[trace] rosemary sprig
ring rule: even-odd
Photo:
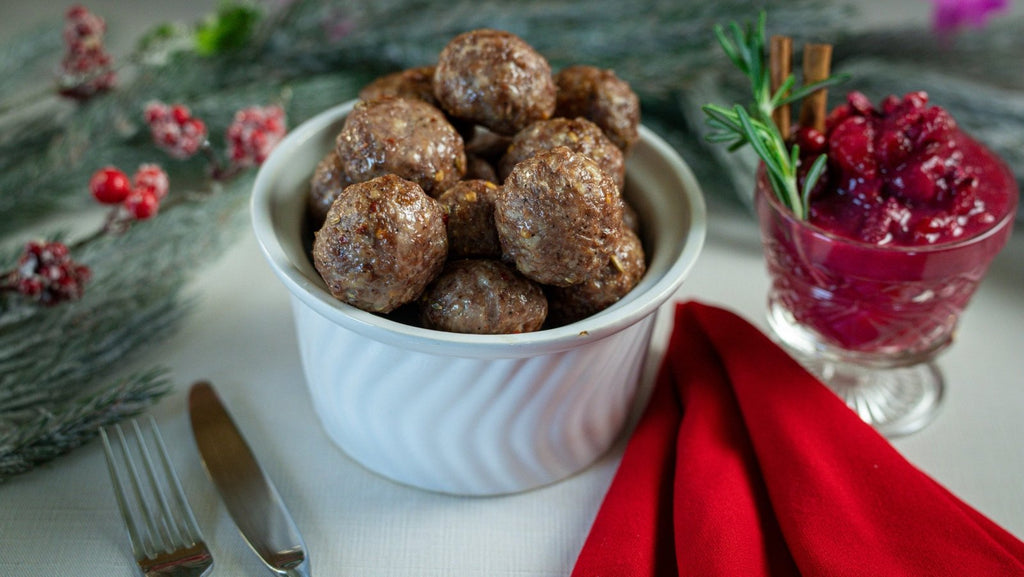
[[[773,93],[771,89],[770,70],[766,65],[765,36],[766,13],[761,11],[755,28],[748,24],[744,29],[734,22],[729,25],[729,34],[721,24],[714,27],[715,34],[723,50],[736,67],[750,80],[754,100],[748,108],[738,104],[730,108],[709,104],[702,106],[708,125],[714,130],[706,137],[709,142],[728,144],[729,151],[734,151],[749,143],[765,166],[767,175],[777,198],[800,219],[807,219],[809,195],[826,168],[827,156],[823,153],[814,160],[807,174],[802,192],[798,183],[798,170],[800,163],[800,148],[795,143],[790,149],[772,117],[774,111],[780,107],[801,99],[818,90],[846,80],[847,76],[832,76],[824,80],[797,87],[794,75],[789,75]]]

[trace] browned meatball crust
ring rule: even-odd
[[[511,334],[535,331],[542,326],[547,314],[547,300],[540,286],[527,279],[512,268],[498,261],[487,259],[450,260],[440,275],[427,289],[419,300],[422,325],[427,328],[452,332],[479,334]]]
[[[310,220],[318,229],[322,224],[331,205],[344,188],[350,183],[342,170],[340,160],[336,151],[332,150],[319,162],[310,181],[308,204]]]
[[[484,158],[471,153],[467,153],[467,169],[463,179],[468,180],[483,180],[497,184],[499,183],[497,173],[493,165]]]
[[[539,152],[559,146],[565,146],[576,152],[590,157],[613,178],[618,189],[622,191],[625,175],[625,164],[622,151],[612,143],[598,126],[585,118],[556,118],[535,122],[515,135],[500,162],[498,166],[498,176],[503,182],[515,165]]]
[[[447,240],[442,210],[436,200],[426,195],[419,185],[394,175],[387,175],[346,187],[328,210],[324,225],[315,235],[313,250],[314,265],[335,297],[358,308],[372,312],[387,313],[401,305],[415,300],[442,269],[447,255]]]
[[[512,135],[534,121],[551,117],[555,109],[556,89],[547,60],[522,39],[510,32],[481,29],[462,34],[452,39],[440,53],[433,81],[435,96],[443,109],[454,117],[472,121],[500,134]]]
[[[351,182],[360,182],[391,173],[416,183],[429,195],[436,196],[462,178],[467,168],[463,140],[440,110],[420,100],[388,97],[378,99],[358,102],[346,119],[336,139],[336,149],[345,175]]]
[[[504,135],[500,135],[478,126],[472,138],[466,142],[466,147],[467,155],[471,154],[483,158],[492,163],[497,164],[505,153],[512,139],[512,136]]]
[[[625,199],[623,199],[623,225],[630,230],[639,235],[641,231],[640,219],[634,207]]]
[[[613,180],[591,159],[562,146],[538,154],[516,165],[505,182],[495,205],[495,222],[503,252],[525,276],[543,284],[566,286],[582,282],[598,272],[607,262],[622,230],[622,200]]]
[[[385,97],[394,97],[421,100],[440,109],[440,106],[433,92],[433,84],[434,66],[422,66],[408,69],[382,76],[363,87],[358,94],[359,100],[373,100]],[[465,141],[472,137],[476,126],[471,122],[453,118],[446,115],[449,121]]]
[[[639,139],[640,105],[639,99],[628,83],[617,77],[613,71],[585,65],[567,67],[554,76],[557,87],[557,102],[555,115],[572,118],[581,116],[589,119],[599,126],[613,143],[625,152],[629,151],[635,142]]]
[[[601,311],[615,303],[633,289],[646,271],[646,261],[641,241],[635,233],[627,229],[623,233],[615,247],[613,255],[597,274],[584,282],[567,287],[547,287],[547,294],[549,301],[549,322],[554,326],[559,326],[580,320]]]
[[[500,190],[494,183],[483,180],[465,180],[457,183],[439,196],[438,200],[446,217],[449,258],[481,257],[500,258],[502,253],[500,244],[494,222],[494,204]]]
[[[373,100],[383,97],[395,97],[421,100],[437,107],[437,101],[433,92],[433,84],[434,66],[424,66],[404,70],[379,77],[362,88],[358,94],[360,100]]]

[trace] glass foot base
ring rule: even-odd
[[[949,343],[947,339],[928,349],[911,354],[887,353],[868,354],[842,350],[825,344],[822,338],[799,324],[787,310],[777,302],[770,298],[767,320],[777,340],[806,368],[820,379],[866,422],[886,437],[905,436],[921,430],[934,419],[942,401],[945,385],[943,375],[933,360],[934,356]]]
[[[912,434],[924,428],[935,418],[943,399],[945,384],[941,371],[934,363],[930,362],[904,367],[887,368],[867,367],[826,359],[796,355],[797,359],[811,372],[817,376],[855,412],[882,435],[891,438]]]

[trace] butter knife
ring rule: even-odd
[[[309,557],[302,539],[278,492],[256,460],[254,455],[210,383],[201,381],[194,384],[190,391],[188,404],[193,434],[206,470],[217,489],[228,511],[246,542],[274,574],[289,577],[310,577]]]

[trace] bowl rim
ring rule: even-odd
[[[356,100],[351,100],[328,109],[310,118],[288,133],[258,170],[250,201],[251,224],[261,251],[273,271],[289,292],[293,300],[297,299],[330,322],[374,340],[405,349],[449,356],[523,357],[565,351],[612,335],[656,312],[679,288],[703,249],[707,226],[706,207],[702,191],[691,169],[668,143],[644,125],[639,126],[640,139],[662,161],[667,163],[681,184],[680,196],[690,219],[679,224],[687,227],[680,252],[662,274],[644,293],[644,299],[625,299],[594,315],[567,325],[528,333],[487,335],[446,332],[409,325],[362,310],[334,298],[327,290],[311,280],[292,263],[275,231],[274,221],[271,212],[274,193],[273,179],[277,173],[287,168],[292,153],[335,123],[350,111]]]

